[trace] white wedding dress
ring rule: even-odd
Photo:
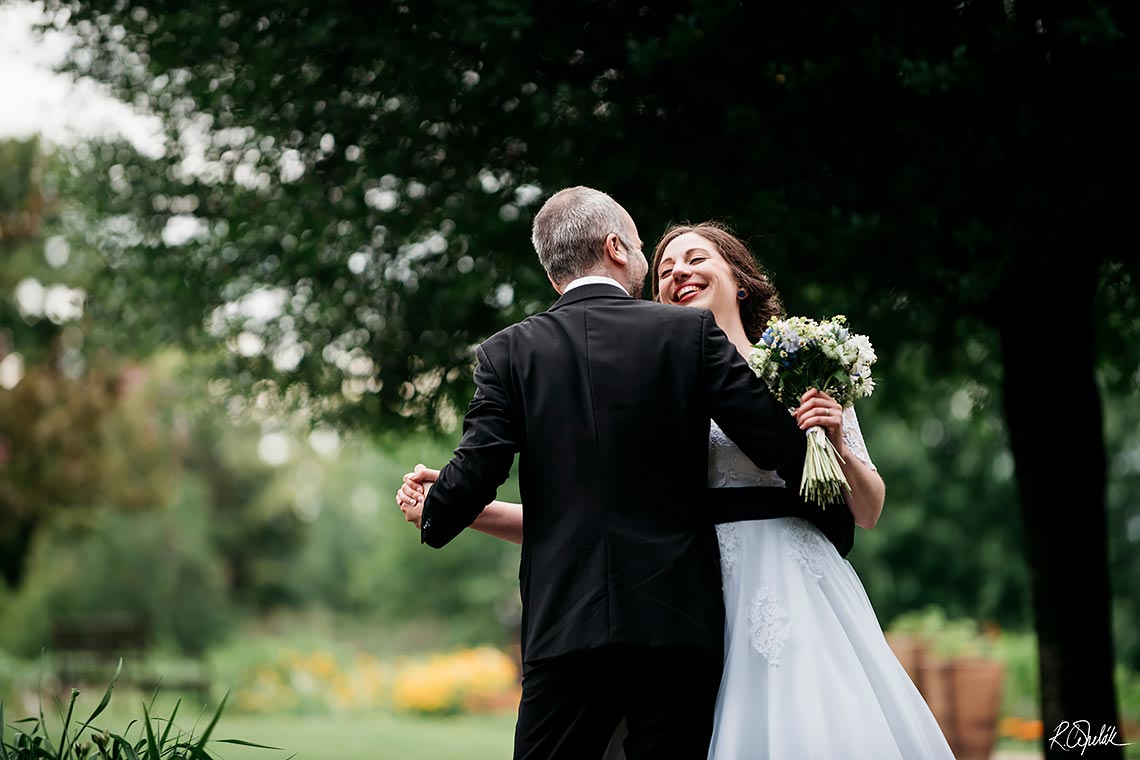
[[[950,749],[932,713],[888,645],[871,604],[854,569],[812,523],[797,517],[718,524],[726,613],[725,666],[717,703],[709,760],[954,760]],[[775,472],[759,470],[714,423],[710,435],[709,487],[784,486]],[[845,411],[842,431],[848,450],[872,468],[853,408]]]

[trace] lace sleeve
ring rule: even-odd
[[[853,406],[844,410],[842,426],[842,437],[847,448],[862,462],[873,470],[878,470],[871,460],[861,431],[856,413]]]

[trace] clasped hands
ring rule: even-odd
[[[431,469],[422,464],[417,464],[412,472],[404,475],[402,484],[396,493],[396,501],[407,521],[413,523],[417,528],[421,527],[423,506],[429,491],[439,476],[439,470]]]

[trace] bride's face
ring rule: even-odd
[[[658,279],[659,298],[662,303],[711,309],[720,323],[720,317],[738,310],[738,285],[730,266],[711,241],[693,231],[678,236],[669,243],[664,250],[657,270],[654,274]]]

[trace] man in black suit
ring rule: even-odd
[[[600,191],[576,186],[549,198],[534,220],[533,241],[540,260],[561,298],[549,309],[497,333],[477,348],[476,392],[464,420],[462,441],[428,493],[422,512],[422,542],[438,549],[471,524],[506,478],[517,453],[524,510],[521,569],[523,689],[515,741],[515,759],[537,760],[599,758],[621,716],[628,717],[627,758],[705,758],[721,671],[723,610],[715,533],[705,507],[709,422],[712,417],[758,467],[798,475],[805,448],[803,433],[747,365],[706,310],[673,307],[639,300],[648,267],[634,221],[616,202]]]

